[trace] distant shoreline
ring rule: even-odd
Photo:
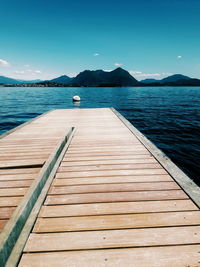
[[[91,86],[75,85],[55,84],[34,84],[30,83],[32,84],[0,84],[0,87],[42,87],[40,88],[49,87],[59,87],[72,88],[77,87],[90,88],[95,87],[99,88],[104,87],[113,87],[117,88],[126,87],[131,87],[135,88],[142,87],[200,87],[200,84],[195,85],[187,84],[182,85],[173,83],[169,84],[142,84],[134,86],[114,85],[95,85]]]
[[[34,80],[32,81],[18,80],[6,77],[0,76],[0,85],[6,87],[150,87],[161,87],[172,86],[176,87],[185,86],[200,86],[200,79],[193,78],[180,74],[175,74],[167,77],[160,80],[152,79],[147,79],[139,81],[132,76],[129,72],[121,68],[118,68],[110,72],[101,70],[92,71],[88,70],[81,72],[75,77],[71,78],[65,75],[56,78],[51,80]]]

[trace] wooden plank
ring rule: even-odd
[[[69,148],[68,153],[79,153],[96,152],[103,152],[118,151],[122,151],[120,150],[127,151],[146,151],[146,148],[140,144],[132,146],[113,146],[112,145],[108,146],[100,146],[94,147],[96,146],[86,147],[81,147],[77,148],[72,146]]]
[[[59,168],[58,173],[59,178],[73,178],[84,177],[82,178],[91,177],[95,177],[118,176],[127,176],[134,175],[151,175],[162,174],[160,175],[168,173],[163,169],[162,168],[158,169],[143,169],[125,170],[111,170],[101,171],[103,170],[96,171],[92,171],[66,172],[64,169],[62,172],[62,168]]]
[[[17,206],[22,199],[22,197],[18,197],[19,196],[15,197],[0,197],[0,207],[13,207]]]
[[[31,151],[38,152],[38,154],[41,150],[41,148],[36,148],[34,147],[25,149],[25,148],[19,146],[17,149],[15,147],[15,152],[19,153],[22,152],[27,152]],[[1,154],[4,154],[4,152],[9,153],[7,152],[12,152],[13,150],[13,148],[9,148],[11,149],[1,149]],[[51,148],[42,148],[42,150],[46,152],[46,153],[51,151],[52,150],[52,146]]]
[[[0,222],[0,233],[2,231],[8,220],[5,219],[1,219]]]
[[[10,174],[14,175],[12,174],[32,174],[36,173],[37,174],[40,170],[40,168],[21,168],[19,169],[0,169],[0,175],[6,174],[6,175]]]
[[[9,151],[11,152],[0,153],[0,157],[31,157],[32,155],[35,156],[47,156],[51,153],[50,152],[36,151],[37,152],[33,151],[28,151],[26,152],[22,151],[24,152]]]
[[[21,180],[17,181],[0,181],[0,188],[10,188],[25,187],[29,187],[32,183],[33,180]]]
[[[15,207],[0,207],[0,219],[6,219],[10,218],[15,209]]]
[[[116,160],[110,159],[98,160],[80,161],[79,163],[79,160],[73,161],[64,161],[61,163],[61,167],[82,166],[101,165],[108,165],[125,164],[134,164],[155,163],[157,162],[154,158],[150,157],[149,158],[129,159],[124,159],[122,156],[121,159]]]
[[[45,162],[45,160],[43,159],[27,159],[23,160],[14,160],[0,161],[0,168],[18,167],[22,167],[26,168],[26,166],[35,166],[40,167],[37,165],[41,165],[42,166]]]
[[[9,175],[2,174],[4,175],[0,175],[0,181],[12,181],[27,180],[32,180],[36,178],[37,176],[37,174],[7,174]]]
[[[118,151],[105,151],[99,152],[101,151],[91,152],[82,152],[84,153],[76,152],[77,153],[68,152],[67,155],[71,157],[71,156],[75,157],[79,156],[80,157],[85,157],[102,156],[108,156],[125,155],[130,155],[128,156],[137,155],[150,155],[149,151],[147,150],[142,151],[144,150],[133,151],[135,150],[129,151],[124,151],[120,150]]]
[[[189,200],[169,200],[171,201],[165,200],[167,201],[157,201],[135,202],[122,202],[108,203],[84,204],[66,205],[46,206],[42,206],[40,213],[38,217],[58,217],[77,216],[98,215],[115,214],[144,213],[177,211],[181,211],[198,210],[198,208]],[[1,210],[0,213],[1,215]]]
[[[95,141],[90,141],[88,138],[88,142],[75,141],[75,138],[71,144],[71,148],[79,149],[80,147],[81,149],[88,148],[94,148],[105,147],[103,148],[112,147],[119,147],[119,141],[115,141],[111,140],[112,142],[109,141],[109,139],[106,143],[105,140],[103,143],[101,140]],[[133,141],[131,137],[131,140],[130,137],[128,141],[126,140],[124,141],[120,140],[120,147],[127,146],[125,147],[130,147],[130,145],[135,146],[141,146],[141,143],[138,141]],[[92,132],[88,133],[91,134],[91,133]]]
[[[34,227],[33,232],[37,233],[50,232],[81,231],[101,230],[112,229],[118,229],[141,228],[175,226],[200,225],[200,211],[184,211],[182,212],[174,212],[162,213],[134,214],[112,215],[86,216],[78,217],[72,217],[50,218],[39,218],[36,222]]]
[[[123,247],[125,248],[129,247],[156,246],[177,245],[198,244],[200,240],[200,226],[194,226],[182,227],[178,226],[180,227],[175,227],[139,229],[117,230],[95,231],[61,233],[35,234],[36,233],[31,234],[26,244],[24,251],[27,252],[52,251],[90,249],[115,248]]]
[[[42,253],[31,253],[23,254],[22,258],[19,264],[19,267],[36,267],[34,266],[43,267],[51,267],[58,266],[58,264],[62,266],[69,265],[67,266],[86,267],[92,267],[96,266],[101,267],[125,266],[152,267],[181,267],[185,266],[198,267],[199,265],[199,257],[200,245],[183,245],[181,246],[157,247],[136,248],[120,249],[107,249],[95,250],[77,251],[73,251]]]
[[[24,196],[25,192],[26,194],[27,188],[2,188],[4,189],[0,188],[0,197],[7,196]]]
[[[16,161],[21,160],[27,160],[25,159],[30,160],[35,159],[46,160],[46,159],[48,155],[49,154],[43,155],[27,155],[29,156],[25,155],[22,156],[18,155],[12,155],[12,154],[8,156],[0,156],[0,160],[1,162],[4,161],[13,161],[18,160]]]
[[[152,175],[140,176],[113,176],[109,177],[109,176],[104,177],[100,177],[94,178],[96,177],[82,178],[62,178],[62,175],[60,179],[60,174],[58,174],[57,173],[56,178],[53,183],[53,186],[59,186],[72,185],[76,185],[81,184],[79,185],[90,184],[97,184],[106,183],[104,184],[113,183],[120,183],[143,182],[159,182],[163,181],[164,182],[173,181],[173,179],[168,175],[160,175],[150,176]]]
[[[100,151],[96,151],[78,152],[67,152],[68,156],[80,156],[78,157],[85,156],[83,157],[87,156],[92,157],[96,155],[98,156],[119,155],[148,155],[150,154],[148,150],[147,149],[139,150],[135,150],[133,149],[128,151],[118,150],[112,150],[104,151],[106,150]]]
[[[45,205],[68,204],[88,203],[109,202],[113,202],[117,201],[121,202],[134,201],[162,200],[179,199],[186,199],[189,197],[181,190],[171,190],[169,191],[150,191],[130,192],[123,192],[101,193],[94,193],[82,194],[60,195],[54,195],[50,196],[48,195],[45,202]]]
[[[159,182],[157,183],[129,183],[109,184],[88,185],[71,186],[53,187],[52,186],[48,193],[49,195],[66,194],[77,194],[81,193],[110,192],[119,192],[138,191],[142,191],[163,190],[169,190],[180,189],[180,187],[174,182]],[[0,196],[1,194],[1,189],[0,191]]]
[[[136,164],[125,164],[107,165],[98,165],[80,166],[61,166],[58,171],[61,172],[78,172],[95,171],[114,170],[135,170],[140,169],[138,170],[151,169],[160,169],[162,168],[160,164],[156,163],[138,163]]]
[[[120,155],[101,156],[85,157],[84,156],[80,157],[78,155],[75,157],[70,156],[70,158],[67,153],[63,159],[62,163],[67,162],[79,162],[81,164],[85,164],[81,161],[87,161],[91,162],[94,161],[98,161],[102,160],[107,162],[107,160],[134,160],[138,159],[139,160],[152,159],[153,157],[149,154],[144,154]]]

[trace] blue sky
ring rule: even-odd
[[[72,76],[86,69],[94,70],[98,69],[111,70],[119,66],[127,70],[139,80],[146,78],[155,78],[160,79],[171,74],[180,73],[193,77],[200,78],[200,0],[137,0],[128,1],[104,0],[98,1],[84,0],[60,0],[54,1],[48,0],[17,0],[0,0],[1,15],[0,20],[0,75],[23,79],[49,79],[65,74]]]

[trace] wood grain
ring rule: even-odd
[[[191,226],[187,227],[175,227],[159,228],[118,230],[96,231],[76,232],[62,233],[58,233],[38,234],[32,233],[29,238],[24,250],[25,252],[54,251],[68,250],[91,249],[114,248],[141,247],[156,246],[196,244],[200,242],[200,226]]]
[[[125,266],[156,267],[175,267],[191,266],[195,267],[199,266],[199,257],[200,245],[184,245],[180,246],[158,247],[137,248],[119,249],[104,249],[98,250],[76,251],[55,252],[47,253],[33,253],[23,254],[22,258],[19,264],[19,267],[36,267],[34,266],[43,267],[53,267],[59,265],[64,266],[67,262],[68,266],[85,267],[92,267],[96,266],[101,267]]]
[[[69,186],[51,187],[49,191],[49,195],[66,194],[72,194],[87,193],[112,192],[118,192],[139,191],[147,191],[158,190],[156,191],[163,190],[169,190],[180,189],[180,187],[174,182],[159,182],[157,183],[127,183],[111,184],[107,184],[89,185]],[[1,189],[0,191],[0,196],[1,194]]]
[[[166,213],[140,214],[133,214],[113,215],[91,216],[74,217],[60,218],[39,218],[36,222],[33,231],[37,233],[44,232],[53,232],[76,231],[86,231],[97,230],[116,229],[139,228],[159,227],[189,225],[196,225],[200,224],[200,211],[186,211],[184,212],[170,212]]]
[[[81,184],[79,185],[90,184],[100,184],[105,183],[103,184],[118,183],[133,183],[152,182],[166,182],[173,181],[173,179],[168,175],[149,175],[143,176],[145,175],[136,176],[138,175],[130,176],[112,176],[100,177],[76,178],[63,178],[63,176],[59,172],[56,176],[56,178],[53,183],[54,186],[76,185]]]
[[[68,205],[44,206],[42,206],[39,216],[44,218],[47,217],[59,217],[76,216],[99,215],[112,214],[147,213],[178,211],[199,210],[190,200],[169,200],[171,201],[165,200],[167,201],[163,201],[129,202],[125,202],[103,203],[99,203]]]
[[[156,191],[134,192],[123,192],[101,193],[93,193],[65,195],[48,195],[45,202],[45,205],[69,204],[91,203],[106,202],[113,202],[142,201],[147,200],[145,201],[154,200],[167,200],[174,199],[172,200],[179,199],[186,199],[189,197],[181,190],[171,190],[169,191]]]

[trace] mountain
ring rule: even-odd
[[[74,87],[78,86],[89,87],[106,87],[137,86],[200,86],[200,79],[191,78],[180,74],[176,74],[165,78],[161,80],[151,79],[146,79],[139,82],[132,76],[131,76],[129,72],[121,68],[118,68],[114,70],[109,72],[108,71],[98,70],[94,71],[86,70],[78,74],[75,78],[71,78],[65,75],[49,80],[44,81],[40,80],[28,80],[28,81],[9,78],[4,76],[0,76],[0,84],[4,86],[20,86],[25,87],[23,86],[36,87]]]
[[[4,76],[0,76],[0,84],[14,84],[19,83],[19,81],[15,79],[9,78]]]
[[[185,76],[181,74],[176,74],[171,76],[170,76],[163,79],[157,82],[160,82],[162,84],[174,82],[178,82],[180,80],[188,80],[193,79],[187,76]]]
[[[140,81],[140,82],[147,84],[159,82],[159,80],[153,79],[145,79]]]
[[[0,76],[0,84],[30,84],[35,83],[42,82],[42,81],[38,79],[36,80],[19,80],[11,78],[9,78],[5,76]]]
[[[175,82],[166,82],[163,84],[160,85],[163,86],[163,85],[166,86],[200,86],[200,79],[196,79],[190,78],[192,79],[187,79],[179,80]]]
[[[79,74],[73,79],[71,81],[68,85],[77,86],[89,86],[87,87],[94,86],[137,86],[141,84],[133,77],[129,74],[129,72],[121,68],[118,68],[110,72],[108,72],[101,70],[92,71],[88,70],[84,71]]]
[[[194,79],[184,75],[180,74],[177,74],[161,79],[162,80],[150,79],[143,80],[140,82],[147,86],[149,85],[154,86],[200,86],[200,80],[198,79]]]
[[[71,78],[66,75],[63,75],[57,78],[55,78],[49,81],[50,82],[52,82],[60,84],[69,84],[70,82],[73,78]]]
[[[35,83],[44,82],[42,80],[38,79],[34,80],[18,80],[17,79],[18,83],[22,83],[31,84]]]
[[[129,72],[121,68],[118,68],[110,72],[111,80],[115,82],[113,83],[120,84],[122,86],[138,86],[140,85],[140,81],[139,83],[133,76],[131,76]]]

